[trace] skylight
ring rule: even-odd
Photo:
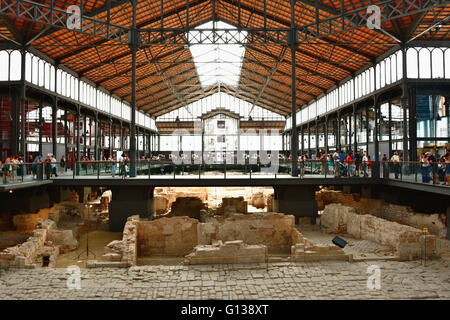
[[[219,82],[233,87],[237,87],[239,81],[245,49],[244,45],[236,44],[211,44],[212,40],[206,40],[201,44],[190,45],[190,48],[200,81],[204,88]],[[196,30],[207,29],[213,29],[213,25],[217,29],[234,29],[234,27],[226,23],[220,21],[215,23],[211,21],[195,28]],[[238,37],[242,39],[246,39],[246,32],[237,32],[232,38]],[[198,38],[199,32],[195,31],[190,31],[188,35],[190,39],[194,38]]]

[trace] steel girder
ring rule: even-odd
[[[73,31],[87,35],[128,45],[137,39],[140,45],[144,46],[157,45],[168,45],[217,44],[277,44],[287,45],[291,39],[291,28],[252,28],[244,27],[233,29],[214,29],[196,30],[185,28],[134,29],[81,14],[80,20],[81,28]],[[314,40],[357,29],[366,25],[370,16],[366,8],[374,2],[365,0],[367,6],[356,9],[346,10],[321,20],[318,15],[315,22],[296,27],[295,40],[297,44],[311,44]],[[28,0],[0,0],[0,15],[12,17],[61,29],[67,29],[67,22],[72,13],[52,6],[38,3]],[[381,8],[381,23],[412,15],[416,15],[441,6],[450,4],[449,0],[386,0],[375,4]],[[187,36],[188,30],[192,33]]]

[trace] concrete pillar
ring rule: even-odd
[[[50,187],[48,188],[50,199],[50,201],[53,202],[57,203],[65,201],[70,201],[71,197],[71,191],[69,187]]]
[[[312,226],[316,221],[318,209],[317,206],[317,202],[315,198],[315,186],[274,186],[274,195],[273,212],[280,212],[294,215],[296,224],[298,224],[298,217],[310,217]]]
[[[153,195],[154,187],[136,187],[130,188],[125,186],[123,187],[118,187],[112,188],[112,200],[109,204],[109,231],[114,232],[122,232],[128,217],[135,215],[138,215],[142,218],[146,218],[151,219],[155,212],[155,203]]]
[[[349,185],[343,185],[343,193],[348,194],[352,193],[351,186]]]
[[[361,186],[361,197],[366,198],[372,198],[373,196],[372,190],[371,186],[363,186],[365,185]]]
[[[84,202],[85,198],[88,202],[90,199],[91,191],[91,187],[85,187],[81,186],[76,188],[76,192],[78,193],[79,197],[79,203],[84,203],[85,201]]]

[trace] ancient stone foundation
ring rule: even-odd
[[[446,216],[443,214],[426,214],[414,212],[411,207],[391,204],[379,199],[375,199],[360,197],[360,195],[355,193],[346,194],[339,191],[324,189],[316,193],[316,199],[318,204],[319,210],[324,210],[325,206],[334,203],[338,203],[350,207],[355,208],[356,213],[373,215],[380,218],[421,229],[424,227],[428,228],[429,233],[443,239],[447,238]]]
[[[224,215],[226,216],[231,214],[238,213],[247,214],[248,212],[248,202],[244,200],[244,197],[224,197],[226,198],[222,198],[222,202],[213,212],[214,215]]]
[[[152,221],[140,221],[137,216],[127,222],[126,227],[134,226],[126,233],[131,247],[136,248],[138,257],[159,256],[185,257],[186,264],[263,262],[267,261],[269,253],[286,255],[296,261],[316,261],[324,259],[350,259],[343,250],[333,245],[323,246],[315,245],[304,237],[295,227],[294,216],[277,213],[257,213],[252,215],[238,214],[233,214],[228,217],[211,217],[207,223],[200,223],[196,218],[182,217],[163,218]],[[124,240],[112,242],[106,246],[102,262],[89,262],[89,266],[128,266],[136,264],[135,259],[124,259],[124,250],[134,251],[124,244]]]
[[[139,216],[135,215],[128,218],[123,231],[123,236],[122,240],[116,240],[109,243],[104,249],[104,253],[102,256],[102,261],[88,261],[87,266],[88,268],[103,267],[128,267],[136,265],[137,255],[137,239]]]
[[[242,240],[226,241],[224,244],[220,239],[211,245],[199,245],[195,247],[193,252],[187,255],[184,264],[217,264],[240,263],[260,263],[267,262],[268,254],[266,245],[251,245],[245,244]]]
[[[199,197],[178,197],[176,201],[172,203],[172,207],[170,212],[170,216],[187,216],[195,219],[200,220],[200,211],[208,208],[206,206]]]
[[[144,256],[160,255],[171,256],[183,256],[191,252],[198,243],[197,230],[198,219],[181,216],[181,217],[163,218],[153,221],[140,221],[138,225],[138,232],[137,236],[138,242],[138,256]]]
[[[84,219],[89,219],[88,212],[87,208],[83,204],[71,201],[67,201],[55,204],[50,208],[45,208],[40,210],[36,213],[27,213],[15,215],[13,217],[13,224],[17,231],[32,235],[33,230],[34,230],[41,219],[50,219],[58,223],[59,220],[70,220],[76,217]]]
[[[347,233],[358,239],[367,239],[393,248],[400,260],[419,258],[424,257],[425,253],[429,257],[439,256],[443,253],[450,251],[449,241],[440,239],[433,235],[424,235],[423,231],[412,227],[383,219],[367,214],[358,214],[357,209],[339,204],[331,204],[326,206],[321,218],[321,223],[329,232],[340,233]],[[427,243],[425,251],[425,239]]]
[[[56,224],[53,220],[40,219],[36,225],[37,229],[33,230],[32,235],[23,243],[6,249],[0,252],[0,268],[8,268],[13,267],[18,268],[55,267],[57,257],[61,254],[74,249],[78,248],[78,243],[71,230],[67,230],[61,231],[56,229]]]
[[[269,253],[280,253],[289,252],[291,245],[291,235],[295,227],[294,217],[290,215],[286,215],[279,213],[255,213],[250,215],[236,214],[232,215],[228,218],[221,222],[217,221],[213,222],[216,233],[211,235],[210,243],[214,240],[230,241],[235,240],[242,240],[247,244],[254,245],[261,244],[266,245]]]

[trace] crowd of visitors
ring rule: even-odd
[[[425,183],[441,184],[446,185],[450,185],[450,152],[448,152],[442,156],[435,156],[430,152],[426,152],[421,154],[420,160],[421,168],[422,182]]]
[[[314,155],[310,158],[307,154],[300,155],[298,159],[300,170],[300,176],[304,177],[308,163],[311,163],[311,169],[313,167],[312,163],[316,163],[320,164],[320,174],[324,175],[332,174],[336,177],[368,177],[371,169],[371,164],[373,160],[363,151],[357,152],[345,152],[342,150],[337,149],[334,153],[327,153],[321,149]],[[290,156],[285,160],[291,160]]]
[[[345,152],[339,149],[332,153],[328,153],[321,149],[310,157],[307,153],[298,156],[299,171],[301,177],[310,172],[315,174],[330,175],[336,177],[368,177],[374,169],[373,165],[375,157],[371,157],[363,151]],[[443,155],[434,155],[430,152],[423,152],[418,162],[403,163],[403,155],[399,152],[394,152],[390,160],[385,153],[381,160],[382,177],[387,177],[391,175],[396,179],[402,179],[406,176],[421,176],[422,183],[444,184],[450,187],[450,151]],[[14,183],[25,174],[32,174],[36,180],[41,167],[41,177],[49,179],[60,174],[64,174],[67,168],[74,169],[73,165],[75,160],[70,157],[68,162],[63,155],[59,162],[59,171],[57,168],[58,164],[54,154],[48,153],[45,158],[39,153],[32,162],[31,168],[24,163],[24,159],[22,155],[7,157],[3,163],[0,159],[0,173],[3,184]],[[130,158],[125,152],[117,157],[103,157],[102,161],[96,161],[93,155],[86,155],[82,156],[77,168],[78,172],[100,169],[100,172],[109,172],[114,178],[117,174],[124,179],[129,173]],[[173,161],[178,159],[187,160],[191,157],[192,163],[196,163],[200,156],[195,153],[184,153],[180,155],[168,154],[167,159],[165,154],[155,154],[138,158],[138,163],[150,161]],[[227,157],[219,152],[209,152],[204,155],[205,163],[212,163],[220,158],[224,161]],[[259,153],[253,152],[244,154],[244,161],[259,163],[261,159]],[[280,164],[284,161],[288,162],[292,160],[291,156],[284,153],[278,153]],[[267,154],[267,159],[270,160],[271,155]],[[39,164],[44,165],[39,168]]]
[[[24,159],[22,155],[17,155],[19,156],[15,156],[7,157],[4,162],[3,164],[1,160],[0,161],[0,173],[2,177],[2,180],[3,184],[14,183],[15,183],[17,178],[23,175],[23,171],[24,169],[23,167]]]

